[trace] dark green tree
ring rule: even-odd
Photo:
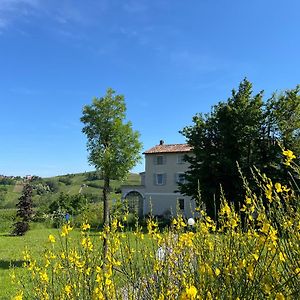
[[[267,123],[270,131],[270,135],[281,142],[284,148],[293,150],[296,153],[300,154],[300,84],[294,89],[285,91],[285,92],[278,95],[274,94],[268,101],[266,106],[267,106],[268,121]]]
[[[194,155],[186,159],[191,164],[186,174],[187,183],[180,185],[179,189],[183,194],[191,196],[198,201],[200,188],[201,200],[205,203],[208,213],[215,218],[220,203],[221,186],[225,194],[226,198],[238,208],[244,197],[242,186],[242,182],[237,164],[245,177],[251,182],[251,168],[255,166],[270,176],[287,181],[287,174],[280,165],[281,157],[281,150],[279,143],[291,149],[298,152],[299,140],[299,113],[292,113],[299,108],[299,89],[289,91],[282,95],[273,97],[264,104],[263,99],[263,92],[253,95],[252,84],[245,78],[240,84],[237,91],[233,90],[232,95],[226,102],[221,102],[214,106],[210,114],[197,114],[193,119],[193,125],[186,127],[180,132],[186,137],[187,141],[193,148]],[[291,115],[290,122],[284,121],[286,117]],[[298,142],[296,138],[298,134]]]
[[[108,197],[110,189],[110,181],[113,179],[124,179],[127,175],[129,171],[140,159],[141,144],[139,141],[139,133],[133,130],[131,122],[125,122],[126,112],[126,108],[124,96],[115,94],[115,90],[108,89],[104,97],[94,98],[92,104],[84,106],[83,111],[83,116],[80,118],[84,125],[82,131],[87,137],[87,148],[89,152],[89,163],[95,166],[102,176],[104,181],[103,193],[104,209],[104,213],[103,217],[105,226],[109,224],[109,213],[110,211]]]
[[[23,191],[18,203],[16,204],[17,208],[17,214],[16,212],[17,220],[14,224],[13,234],[16,235],[21,236],[25,234],[29,229],[29,222],[31,221],[33,213],[33,208],[32,210],[33,205],[32,200],[32,186],[28,183],[24,185]]]

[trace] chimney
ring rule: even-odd
[[[164,143],[164,141],[162,140],[160,140],[159,145],[163,145]]]

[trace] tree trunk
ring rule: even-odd
[[[107,227],[108,227],[110,223],[109,206],[108,198],[110,186],[110,179],[106,176],[104,176],[104,181],[103,196],[104,208],[103,212],[104,228],[105,231]],[[107,236],[105,236],[103,240],[103,254],[104,264],[102,265],[105,265],[107,256],[108,250]]]

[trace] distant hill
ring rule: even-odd
[[[45,178],[33,177],[32,183],[34,187],[34,196],[33,198],[35,206],[45,205],[51,202],[62,192],[72,195],[80,193],[86,195],[93,202],[100,201],[104,182],[103,181],[98,173],[94,171],[95,172],[88,172],[73,174],[69,174]],[[16,178],[8,182],[0,180],[0,208],[14,208],[21,194],[24,183],[24,180],[20,178]],[[111,180],[111,197],[112,199],[120,197],[120,188],[122,184],[129,185],[136,185],[140,184],[140,174],[130,173],[126,181],[122,182],[115,180]]]

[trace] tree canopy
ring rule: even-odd
[[[233,90],[230,98],[225,102],[220,102],[212,108],[211,112],[207,114],[196,114],[193,118],[193,125],[186,127],[180,132],[186,137],[187,141],[193,148],[193,156],[185,158],[191,164],[185,175],[187,180],[185,184],[180,184],[179,190],[184,194],[199,200],[199,188],[201,193],[201,199],[205,204],[209,215],[214,216],[219,207],[221,189],[225,192],[225,196],[238,208],[244,197],[239,169],[251,184],[251,168],[254,166],[276,179],[285,182],[289,180],[286,170],[281,166],[281,146],[290,149],[299,157],[300,151],[300,102],[299,87],[279,95],[274,94],[269,100],[263,102],[263,91],[253,95],[251,82],[245,79],[240,84],[238,90]]]

